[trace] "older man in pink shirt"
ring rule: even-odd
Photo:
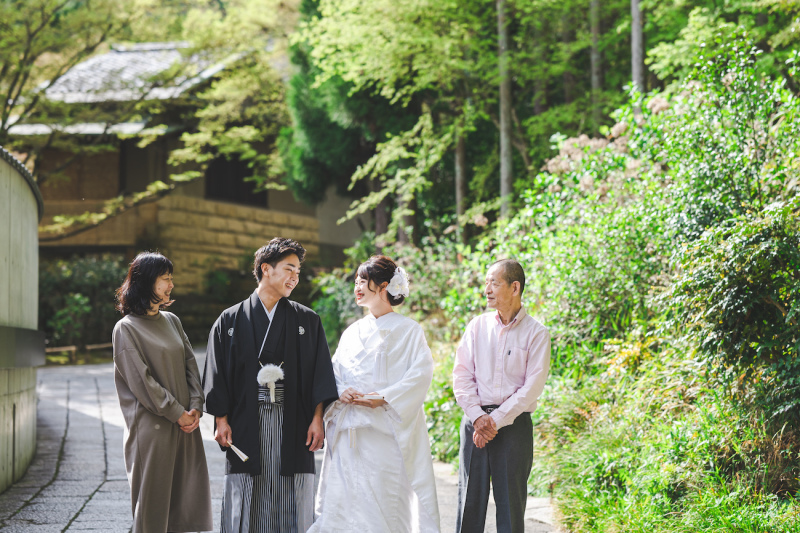
[[[461,430],[458,506],[456,533],[484,532],[490,484],[493,488],[496,507],[497,530],[501,533],[524,533],[524,513],[527,494],[527,480],[532,467],[533,441],[531,414],[535,409],[549,371],[550,357],[550,337],[548,329],[525,312],[521,299],[525,284],[524,270],[517,261],[506,259],[494,263],[487,273],[484,292],[487,298],[487,306],[497,312],[481,314],[469,323],[457,351],[453,373],[456,401],[464,411]]]

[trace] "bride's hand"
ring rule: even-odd
[[[347,388],[340,396],[339,400],[347,404],[351,403],[355,403],[354,401],[364,395],[353,388]]]
[[[358,397],[351,402],[355,404],[361,406],[369,407],[373,409],[387,404],[387,402],[383,399],[367,399]],[[368,395],[377,395],[377,392],[372,392]]]

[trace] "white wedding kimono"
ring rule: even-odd
[[[351,325],[343,334],[333,360],[333,364],[339,395],[350,386],[365,394],[374,391],[383,396],[387,404],[374,409],[336,401],[327,408],[324,419],[327,439],[317,501],[317,518],[309,532],[427,533],[439,531],[439,516],[434,476],[423,403],[432,379],[433,363],[422,329],[415,321],[393,312],[376,319],[371,314]]]

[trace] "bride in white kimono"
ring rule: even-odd
[[[439,517],[435,483],[423,403],[432,379],[433,361],[420,324],[393,311],[391,306],[400,304],[408,294],[408,277],[392,260],[384,256],[375,256],[359,267],[354,290],[357,303],[369,310],[370,314],[354,323],[343,333],[332,361],[340,398],[328,407],[324,417],[327,440],[317,500],[316,520],[309,532],[424,533],[439,531]]]

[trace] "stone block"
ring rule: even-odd
[[[258,210],[255,214],[253,219],[258,222],[263,223],[275,224],[275,212],[267,210]]]
[[[179,212],[181,219],[180,224],[181,228],[199,229],[201,228],[205,229],[209,228],[208,220],[208,216],[202,213],[184,212]]]
[[[290,216],[288,214],[276,212],[272,212],[272,222],[280,226],[291,226]]]
[[[161,209],[158,213],[158,223],[167,226],[178,226],[183,225],[183,218],[185,213],[181,211],[173,209]]]
[[[196,205],[196,211],[207,216],[216,214],[216,204],[219,202],[197,198],[199,199],[195,199]]]
[[[192,203],[190,198],[186,196],[170,194],[166,196],[158,202],[160,207],[164,209],[182,210],[191,209]]]
[[[258,235],[263,234],[266,225],[256,222],[248,222],[243,223],[244,228],[244,232],[245,232],[251,235]]]
[[[237,218],[239,215],[238,210],[236,205],[219,202],[214,202],[214,210],[216,214],[228,218]]]
[[[298,215],[292,215],[290,219],[289,225],[295,227],[306,230],[314,231],[318,230],[319,225],[317,220],[311,217],[304,216]]]

